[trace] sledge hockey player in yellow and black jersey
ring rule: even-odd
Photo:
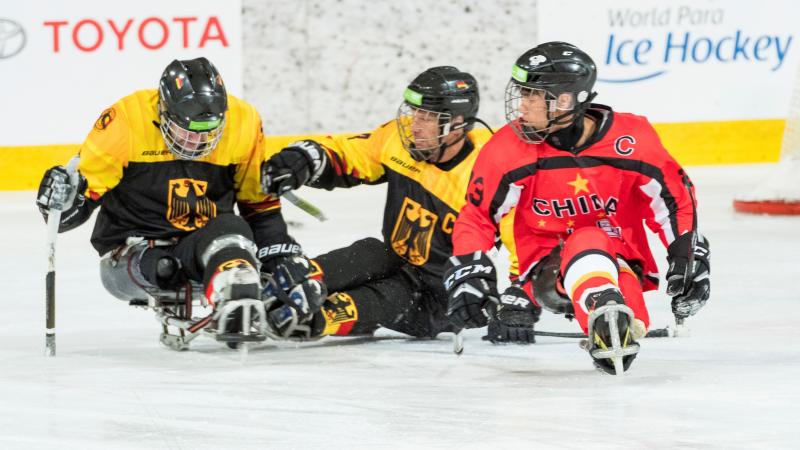
[[[262,181],[265,192],[275,195],[306,185],[327,189],[365,184],[388,183],[388,195],[384,210],[383,239],[367,238],[314,258],[331,295],[311,321],[309,337],[371,333],[380,326],[417,337],[434,337],[440,332],[455,331],[446,317],[446,295],[441,283],[445,263],[452,253],[451,234],[453,225],[463,204],[473,163],[478,153],[472,128],[478,120],[479,96],[478,85],[474,77],[453,67],[434,67],[417,76],[407,88],[396,118],[369,133],[332,137],[319,142],[308,140],[295,143],[270,158],[263,166]],[[536,317],[530,301],[524,315],[531,333],[520,332],[528,342],[533,339],[532,324]],[[295,337],[303,337],[298,332],[286,331]],[[510,327],[506,332],[518,335]]]
[[[62,165],[47,170],[40,187],[36,202],[46,219],[52,205],[66,200],[59,231],[71,230],[87,220],[95,208],[100,207],[91,242],[101,256],[101,276],[105,287],[115,296],[129,302],[201,282],[207,301],[218,310],[226,301],[261,298],[262,282],[258,269],[276,276],[289,272],[294,283],[284,289],[297,293],[313,305],[320,305],[325,290],[317,280],[309,279],[310,267],[296,242],[288,235],[277,197],[263,194],[260,188],[260,167],[265,158],[261,119],[254,107],[228,93],[216,68],[205,58],[170,62],[161,76],[159,88],[134,92],[104,111],[80,148],[78,170],[71,177]],[[221,341],[236,342],[243,330],[216,330]],[[256,333],[255,341],[265,337]]]

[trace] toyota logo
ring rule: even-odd
[[[20,24],[11,20],[0,18],[0,60],[9,58],[18,54],[24,47],[26,43],[26,35],[24,30]]]

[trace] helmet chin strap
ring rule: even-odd
[[[553,147],[564,150],[572,150],[580,140],[584,131],[584,119],[585,113],[596,94],[596,92],[590,95],[585,101],[581,103],[579,108],[568,112],[549,120],[548,123],[548,128],[557,125],[561,125],[560,120],[571,115],[573,116],[567,127],[558,130],[550,133],[545,137],[545,141]]]
[[[583,134],[584,130],[584,121],[582,120],[585,114],[582,113],[577,116],[569,126],[558,130],[549,134],[546,138],[546,142],[552,146],[562,150],[572,150],[579,141]]]
[[[453,142],[447,144],[443,142],[443,138],[439,138],[440,142],[439,146],[431,153],[431,157],[419,160],[412,155],[416,161],[426,161],[434,164],[442,162],[440,160],[448,148],[457,144],[466,139],[467,135],[466,130],[460,137]],[[453,131],[466,128],[470,125],[476,123],[480,123],[486,127],[492,135],[494,132],[490,126],[480,119],[476,118],[470,118],[463,122],[453,127],[448,130],[448,134]]]
[[[470,124],[476,122],[473,118],[468,120],[452,127],[447,126],[447,134],[439,139],[440,142],[438,147],[432,152],[430,157],[422,160],[433,164],[439,163],[447,148],[457,144],[466,138],[466,132],[463,133],[458,139],[451,143],[447,144],[442,141],[452,132],[466,127]]]
[[[443,141],[432,157],[428,159],[428,162],[435,163],[439,163],[446,150],[450,147],[456,145],[462,141],[466,138],[466,133],[462,133],[462,135],[456,140],[449,144],[445,144]]]

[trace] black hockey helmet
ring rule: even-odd
[[[190,60],[173,60],[162,73],[159,86],[159,104],[160,126],[163,138],[173,154],[183,159],[193,159],[207,155],[214,150],[222,136],[227,108],[227,93],[220,74],[210,61],[203,57]]]
[[[441,66],[428,69],[420,74],[409,84],[404,93],[404,100],[398,110],[397,123],[403,145],[416,161],[436,160],[444,149],[442,139],[454,130],[463,129],[465,132],[471,130],[476,120],[479,107],[479,90],[477,80],[470,74],[451,66]],[[412,127],[415,117],[419,117],[421,113],[438,121],[439,129],[438,137],[429,139],[415,139]]]
[[[539,45],[523,53],[517,60],[512,69],[512,76],[506,88],[506,116],[507,120],[519,137],[527,142],[536,143],[543,141],[550,132],[550,128],[556,124],[570,124],[582,118],[591,101],[597,95],[592,90],[597,77],[596,66],[592,59],[584,52],[575,46],[565,42],[548,42]],[[528,95],[543,95],[549,116],[549,122],[545,128],[537,128],[523,122],[519,109],[521,99]]]

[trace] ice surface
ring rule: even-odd
[[[97,256],[89,245],[90,224],[60,236],[57,254],[58,355],[44,358],[44,321],[45,227],[34,207],[34,192],[0,193],[0,270],[4,296],[0,318],[0,448],[171,448],[800,448],[800,338],[800,296],[796,281],[800,278],[800,218],[740,215],[732,211],[731,199],[740,186],[763,179],[771,166],[688,168],[699,190],[701,230],[709,237],[713,250],[712,301],[689,323],[693,336],[679,339],[647,339],[630,372],[620,380],[597,372],[575,340],[540,337],[537,346],[493,346],[480,340],[483,330],[466,332],[465,353],[454,357],[449,335],[434,341],[407,340],[389,332],[379,332],[380,340],[333,338],[310,344],[271,344],[253,350],[244,366],[237,354],[204,337],[193,342],[194,351],[178,353],[158,347],[158,325],[150,312],[129,307],[105,294],[98,277]],[[385,190],[380,186],[330,192],[304,189],[299,194],[324,209],[330,220],[322,225],[290,205],[284,207],[287,218],[300,224],[292,232],[312,255],[369,235],[378,236]],[[647,296],[655,327],[670,323],[669,302],[662,292]],[[577,331],[576,325],[546,312],[538,328],[553,331]]]

